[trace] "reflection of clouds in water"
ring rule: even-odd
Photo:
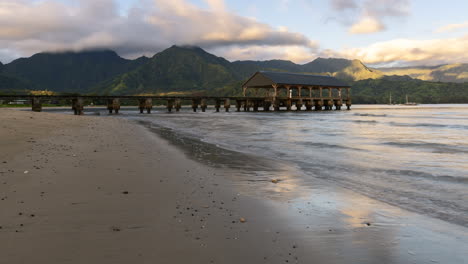
[[[467,163],[463,153],[468,151],[468,136],[461,126],[468,126],[468,107],[448,106],[434,110],[433,106],[412,108],[392,106],[382,106],[362,107],[357,110],[347,111],[260,113],[215,113],[211,112],[201,113],[182,112],[174,114],[157,113],[146,117],[130,115],[164,127],[171,127],[177,133],[212,144],[213,148],[206,150],[198,144],[197,160],[208,163],[212,166],[222,166],[233,170],[232,177],[239,181],[238,185],[246,192],[258,193],[282,200],[304,197],[313,192],[318,178],[328,184],[341,186],[373,198],[411,210],[465,225],[468,210],[466,196]],[[280,184],[272,184],[270,179],[281,179]],[[421,126],[417,124],[433,124],[433,126]],[[404,126],[394,126],[394,124],[408,124]]]

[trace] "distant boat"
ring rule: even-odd
[[[414,106],[419,104],[415,102],[409,102],[408,99],[408,95],[406,95],[406,103],[403,105],[410,106]]]

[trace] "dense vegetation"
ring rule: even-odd
[[[407,75],[413,78],[422,80],[442,82],[455,82],[459,83],[468,82],[468,64],[451,64],[435,66],[425,67],[403,67],[383,68],[379,69],[387,75]]]
[[[58,92],[69,92],[84,91],[90,86],[134,69],[148,60],[144,57],[137,60],[127,60],[120,57],[113,51],[87,51],[77,53],[73,52],[57,53],[42,53],[36,54],[29,58],[24,58],[18,59],[4,66],[3,73],[4,75],[29,81],[32,89],[45,90],[52,90]]]
[[[241,84],[256,71],[264,70],[329,75],[345,80],[352,85],[352,97],[354,103],[388,103],[391,94],[394,102],[403,103],[407,94],[411,101],[422,103],[468,103],[468,83],[448,83],[424,81],[405,76],[384,76],[381,71],[368,68],[358,60],[330,59],[319,58],[309,63],[302,65],[282,60],[258,61],[241,61],[231,62],[211,54],[197,47],[182,47],[174,46],[149,58],[142,58],[135,60],[125,60],[112,51],[89,51],[77,53],[40,53],[29,58],[19,59],[7,65],[0,64],[0,93],[24,93],[28,90],[46,90],[63,93],[98,94],[154,94],[241,95]],[[460,71],[460,67],[447,67],[444,69]]]

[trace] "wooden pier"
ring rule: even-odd
[[[71,95],[0,95],[1,100],[30,100],[33,111],[42,112],[42,103],[61,100],[67,100],[71,102],[72,109],[75,115],[82,115],[84,111],[85,101],[107,101],[107,108],[110,114],[118,114],[121,106],[121,101],[132,101],[132,105],[137,105],[140,113],[151,113],[154,101],[165,101],[167,112],[178,111],[182,109],[183,102],[190,103],[191,108],[195,113],[199,109],[204,113],[208,108],[210,102],[218,113],[223,107],[225,112],[229,112],[231,105],[235,106],[236,111],[279,111],[283,110],[292,111],[294,106],[295,111],[302,111],[340,110],[344,104],[349,111],[351,106],[350,87],[344,83],[333,77],[297,74],[270,72],[256,72],[243,86],[243,97],[185,96],[107,96],[85,95],[81,96]]]

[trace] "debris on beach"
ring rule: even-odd
[[[277,179],[272,179],[271,182],[276,184],[277,183],[280,181]]]
[[[246,219],[241,217],[239,220],[241,223],[245,223],[246,221]]]

